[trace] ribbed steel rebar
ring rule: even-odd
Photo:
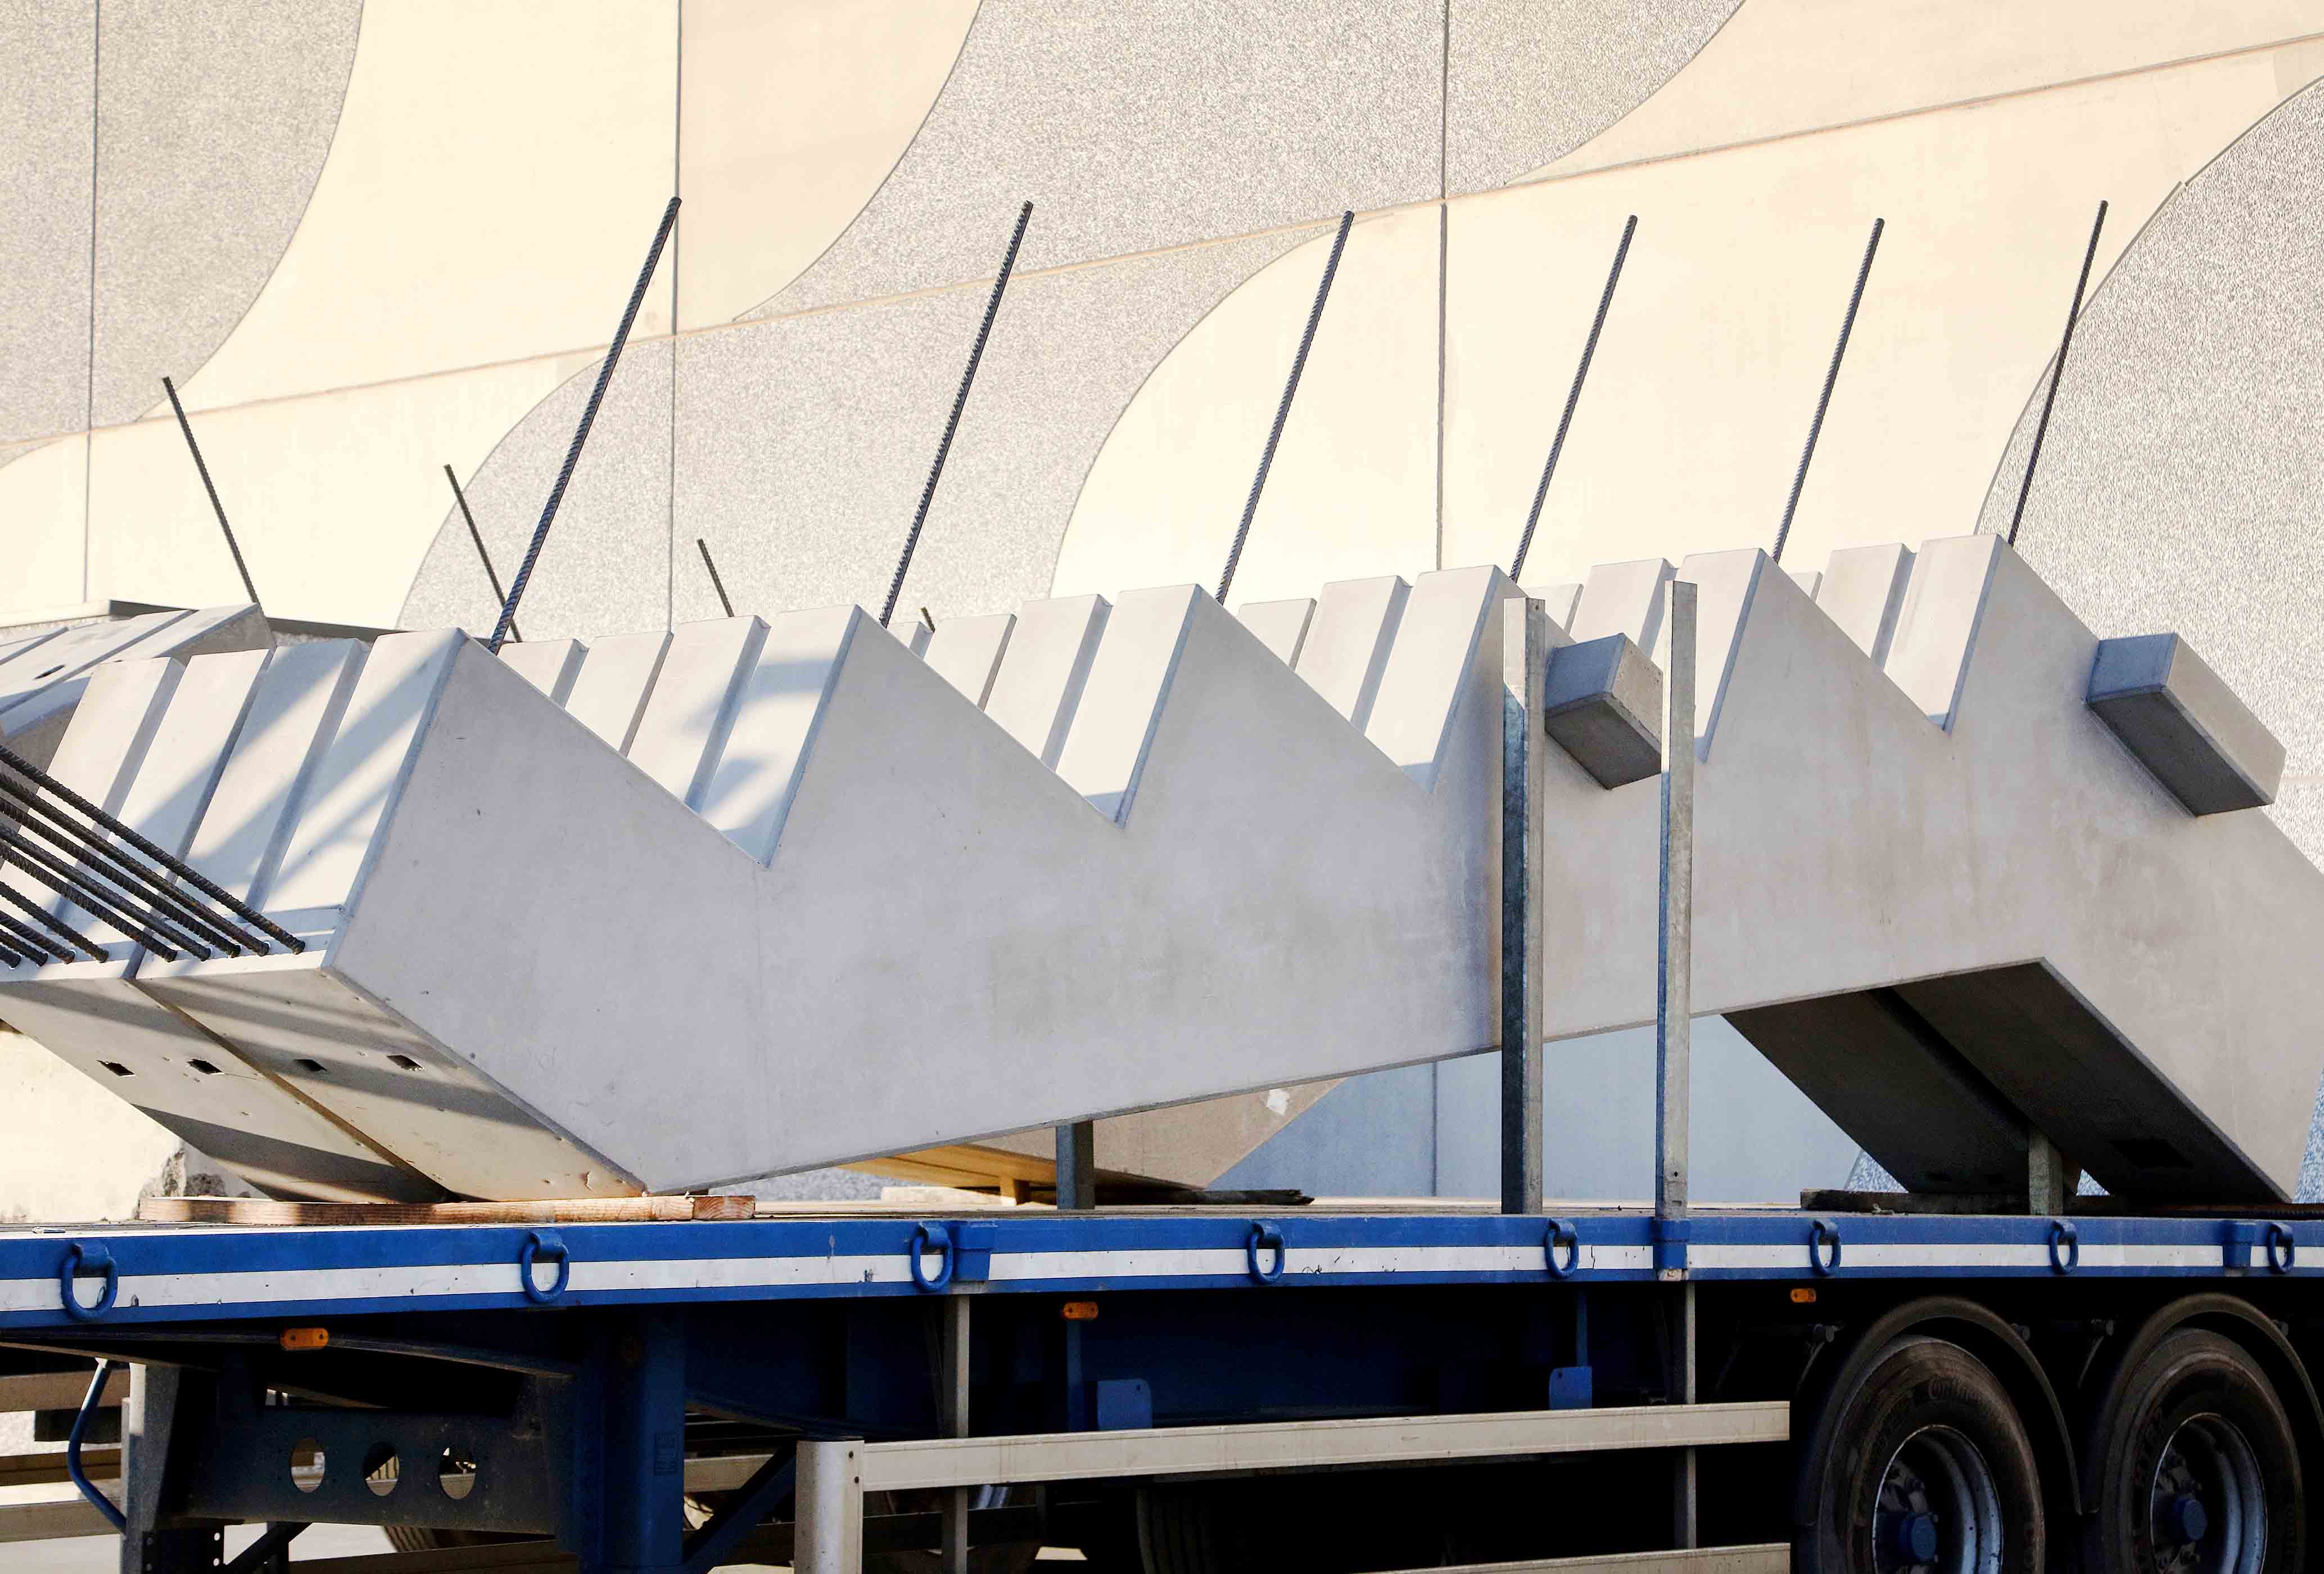
[[[29,872],[37,874],[55,891],[80,908],[166,958],[175,960],[181,950],[189,950],[204,960],[214,955],[208,948],[183,936],[150,911],[142,917],[134,912],[132,904],[112,887],[97,884],[94,877],[19,840],[10,844],[10,856]]]
[[[52,961],[64,962],[73,959],[70,953],[53,946],[25,926],[5,912],[0,912],[0,933],[8,936],[10,945],[30,956],[35,966]]]
[[[704,538],[697,537],[697,548],[708,575],[726,616],[730,619],[735,616],[733,605],[726,592]]]
[[[516,612],[577,462],[678,215],[681,199],[674,195],[668,204],[645,263],[625,308],[617,330],[539,523],[504,602],[488,648],[497,653],[512,628]]]
[[[882,627],[889,625],[925,523],[1001,303],[1014,267],[1033,208],[1031,200],[1023,203],[1004,257],[984,310],[982,319],[922,494],[891,580],[880,618]]]
[[[50,915],[39,903],[0,880],[0,899],[18,908],[31,918],[39,927],[61,937],[87,954],[91,960],[106,961],[110,959],[109,952],[84,935]]]
[[[140,888],[138,900],[168,912],[171,922],[196,931],[230,955],[266,953],[264,941],[200,906],[164,879],[131,860],[98,838],[95,831],[68,819],[5,775],[0,775],[0,792],[21,800],[45,818],[35,818],[17,803],[0,800],[0,819],[11,821],[66,853],[100,866],[106,878]]]
[[[245,562],[187,417],[172,379],[165,375],[161,380],[184,438],[209,499],[248,597],[254,605],[260,600]]]
[[[1223,605],[1255,517],[1255,514],[1334,279],[1354,218],[1352,210],[1343,212],[1319,287],[1271,427],[1250,491],[1226,560],[1214,599]]]
[[[1804,449],[1799,462],[1770,560],[1779,563],[1803,487],[1805,478],[1827,412],[1886,222],[1877,217],[1857,275],[1843,323],[1824,380]]]
[[[496,607],[505,605],[507,597],[462,488],[451,466],[446,463],[443,468],[493,592]],[[521,642],[523,638],[512,617],[510,623],[510,634]]]
[[[2006,541],[2013,549],[2016,544],[2020,526],[2077,321],[2107,210],[2107,203],[2101,199],[2081,266],[2059,350],[2055,358]]]
[[[1628,216],[1589,334],[1508,577],[1514,580],[1519,577],[1544,505],[1617,286],[1637,222],[1636,215]]]
[[[180,858],[171,855],[114,816],[0,744],[0,762],[42,789],[52,794],[168,871],[296,953],[303,953],[306,943],[270,920],[246,902],[228,893]]]

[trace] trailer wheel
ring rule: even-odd
[[[2085,1560],[2092,1574],[2279,1574],[2301,1568],[2305,1528],[2299,1454],[2289,1417],[2267,1375],[2241,1347],[2214,1332],[2186,1328],[2162,1339],[2121,1377],[2108,1406],[2113,1420],[2091,1482],[2097,1511],[2085,1533]]]
[[[1843,1408],[1815,1454],[1799,1462],[1814,1506],[1812,1522],[1797,1532],[1794,1565],[1800,1574],[2039,1574],[2044,1566],[2045,1533],[2038,1468],[2028,1436],[2003,1385],[1982,1362],[1956,1344],[1914,1335],[1899,1339],[1884,1350],[1855,1390],[1835,1401]]]

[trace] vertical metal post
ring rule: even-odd
[[[184,1455],[176,1443],[174,1422],[180,1393],[189,1375],[184,1368],[140,1365],[131,1367],[128,1396],[123,1410],[122,1507],[128,1523],[120,1542],[120,1574],[210,1574],[221,1561],[222,1528],[216,1524],[180,1529],[155,1528],[166,1518],[173,1454]]]
[[[970,1435],[970,1369],[972,1297],[956,1292],[943,1298],[938,1312],[942,1318],[940,1421],[946,1437],[964,1438]],[[947,1489],[943,1509],[941,1567],[944,1574],[968,1574],[970,1551],[968,1527],[970,1487],[955,1486]]]
[[[1056,1206],[1062,1210],[1088,1211],[1095,1208],[1094,1122],[1083,1121],[1058,1125],[1056,1128]]]
[[[677,1574],[684,1563],[685,1350],[683,1329],[667,1311],[641,1315],[616,1334],[601,1358],[601,1471],[598,1494],[600,1560],[583,1565],[595,1574]]]
[[[2028,1127],[2028,1210],[2030,1215],[2057,1217],[2064,1215],[2079,1189],[2080,1172],[2039,1129]]]
[[[1695,755],[1694,704],[1696,662],[1697,586],[1676,579],[1669,586],[1669,671],[1665,773],[1662,778],[1656,1023],[1656,1171],[1654,1234],[1657,1278],[1676,1282],[1675,1324],[1673,1332],[1678,1403],[1694,1403],[1697,1391],[1694,1286],[1687,1278],[1691,1092],[1691,940]],[[1674,1530],[1680,1549],[1698,1544],[1696,1451],[1686,1448],[1674,1458]]]
[[[860,1440],[815,1440],[798,1443],[793,1562],[794,1574],[861,1574],[862,1560],[862,1491],[860,1469]]]
[[[1545,976],[1543,902],[1545,824],[1542,705],[1550,642],[1545,606],[1539,599],[1519,598],[1503,601],[1504,714],[1503,724],[1501,961],[1501,1209],[1504,1214],[1537,1215],[1544,1209],[1542,1046]]]

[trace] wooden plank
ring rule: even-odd
[[[136,1213],[140,1222],[252,1226],[327,1226],[367,1227],[414,1225],[559,1224],[742,1220],[755,1217],[754,1200],[749,1197],[682,1196],[675,1197],[592,1198],[523,1202],[459,1202],[431,1204],[306,1202],[250,1198],[182,1197],[142,1199]]]
[[[0,1412],[76,1409],[82,1403],[92,1375],[93,1364],[78,1370],[0,1375]],[[118,1406],[129,1392],[129,1373],[124,1368],[113,1373],[100,1399],[100,1406]]]
[[[61,1448],[45,1452],[0,1456],[0,1489],[62,1484],[69,1480]],[[82,1451],[84,1468],[93,1481],[112,1482],[119,1477],[121,1449],[117,1447],[85,1447]]]
[[[1432,1574],[1789,1574],[1792,1551],[1787,1543],[1765,1543],[1738,1546],[1450,1566],[1428,1571]]]

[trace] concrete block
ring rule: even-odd
[[[1644,651],[1655,650],[1660,635],[1666,602],[1666,586],[1676,571],[1665,560],[1655,559],[1595,566],[1587,577],[1567,634],[1578,643],[1618,633],[1627,635]]]
[[[1017,621],[1014,614],[1004,614],[951,619],[939,627],[931,638],[925,655],[931,667],[980,709],[985,706]]]
[[[1494,567],[1439,570],[1421,577],[1408,591],[1364,730],[1366,736],[1424,789],[1433,788],[1443,764],[1478,642],[1501,601],[1522,598],[1522,592]]]
[[[1406,581],[1394,576],[1328,584],[1323,588],[1295,669],[1314,691],[1360,731],[1366,727],[1410,589]]]
[[[2212,670],[2175,634],[2102,640],[2091,669],[2087,704],[2192,815],[2222,813],[2272,803],[2282,780],[2285,752],[2281,743]]]
[[[889,632],[912,653],[925,657],[933,641],[934,632],[926,621],[915,615],[901,625],[890,627]]]
[[[1235,616],[1287,665],[1296,667],[1317,605],[1314,598],[1305,597],[1262,603],[1246,603],[1236,609]]]
[[[504,643],[500,658],[558,705],[567,705],[587,648],[577,640],[567,639]]]
[[[365,647],[352,640],[318,642],[277,651],[260,674],[242,727],[186,856],[194,867],[240,899],[257,904],[264,903],[314,774],[333,736],[364,661]]]
[[[1018,613],[1018,622],[985,703],[985,711],[1003,730],[1047,765],[1057,764],[1111,612],[1111,604],[1100,596],[1083,596],[1028,602]]]
[[[754,616],[681,625],[673,633],[626,755],[667,792],[697,810],[724,745],[742,686],[756,663],[767,625]]]
[[[667,630],[605,637],[590,642],[565,702],[566,712],[618,752],[627,755],[647,701],[655,685],[671,637]]]
[[[1755,548],[1724,552],[1691,555],[1676,575],[1697,585],[1697,643],[1695,684],[1696,747],[1699,758],[1710,757],[1730,681],[1744,613],[1772,564],[1765,552]],[[1663,671],[1668,669],[1668,630],[1665,625],[1653,647],[1655,666]],[[1795,583],[1786,579],[1787,587],[1795,591]]]
[[[1601,787],[1610,789],[1659,774],[1662,766],[1661,720],[1663,707],[1663,674],[1625,634],[1614,634],[1552,652],[1542,702],[1545,730]]]
[[[1788,572],[1794,582],[1813,600],[1819,594],[1825,576],[1822,571],[1806,570],[1793,570]]]
[[[1886,663],[1912,576],[1915,555],[1901,543],[1885,543],[1838,550],[1831,556],[1820,588],[1811,591],[1812,597],[1875,664]]]
[[[272,641],[268,622],[254,606],[244,605],[188,611],[171,610],[68,627],[0,668],[0,739],[36,765],[45,766],[53,755],[92,673],[106,662],[172,654],[187,656],[221,651],[266,648]]]

